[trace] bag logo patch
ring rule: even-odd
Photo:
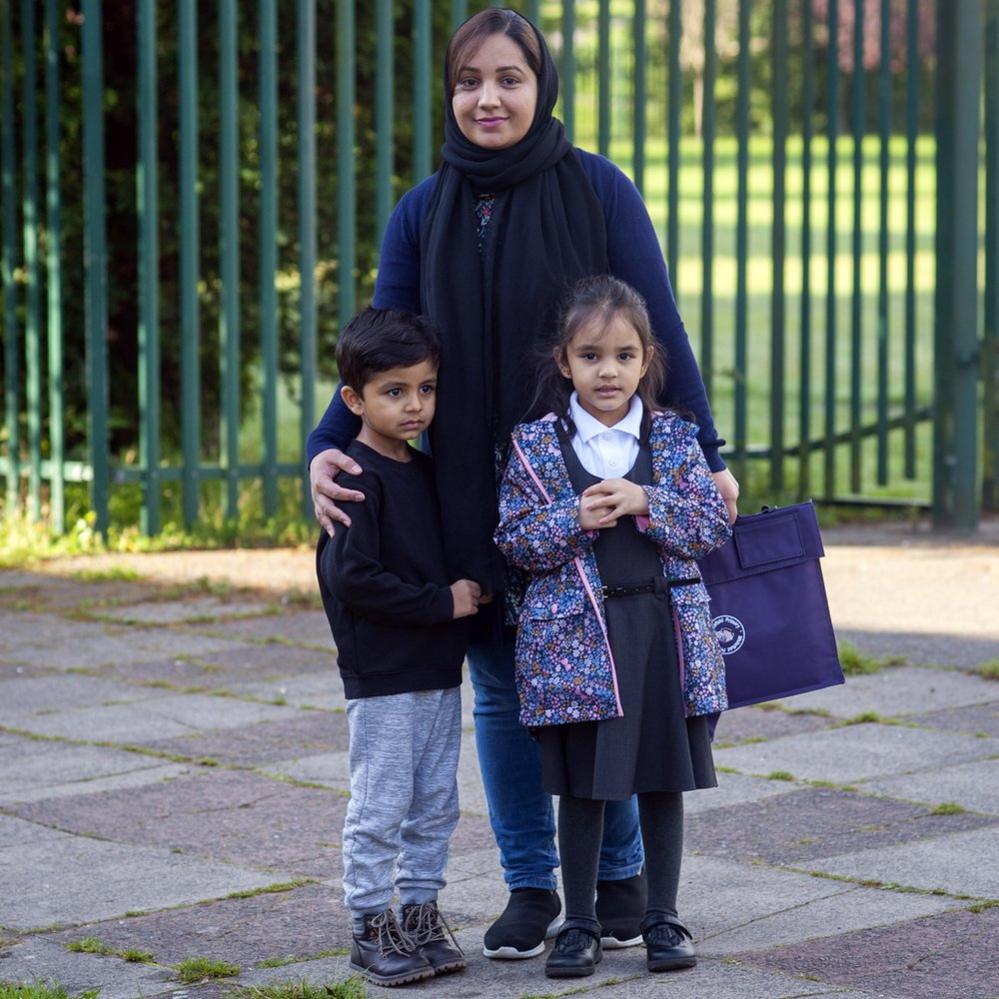
[[[727,656],[735,653],[743,646],[746,636],[746,629],[739,619],[730,615],[721,615],[712,619],[712,626],[720,647],[722,654]]]

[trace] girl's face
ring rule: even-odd
[[[648,366],[652,354],[643,347],[639,332],[620,314],[614,314],[608,323],[600,317],[582,326],[563,350],[556,350],[556,361],[562,374],[571,380],[583,409],[605,426],[612,427],[627,415],[631,401]]]
[[[469,54],[457,70],[452,98],[452,109],[460,130],[469,141],[483,148],[499,150],[515,145],[526,135],[533,121],[537,99],[537,77],[529,67],[520,46],[507,35],[495,34],[487,37],[478,49]]]

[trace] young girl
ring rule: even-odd
[[[676,904],[683,836],[682,791],[716,786],[706,715],[726,708],[723,660],[711,626],[707,595],[694,560],[724,543],[730,534],[726,509],[703,457],[695,425],[656,408],[664,383],[664,364],[641,297],[621,280],[605,276],[584,279],[575,287],[560,325],[560,339],[541,381],[540,397],[554,412],[516,428],[502,485],[496,542],[512,564],[528,573],[529,581],[520,612],[515,664],[522,723],[535,731],[542,748],[544,790],[560,796],[558,830],[567,918],[545,966],[549,978],[591,975],[602,956],[594,902],[604,803],[637,794],[648,875],[648,903],[642,931],[651,972],[690,967],[697,963],[689,932],[678,918]]]

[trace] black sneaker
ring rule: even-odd
[[[540,955],[544,950],[544,941],[554,932],[561,909],[561,902],[556,891],[536,888],[522,888],[511,891],[505,910],[486,932],[484,939],[483,955],[489,958],[500,959],[524,959]]]
[[[599,930],[586,928],[576,925],[564,925],[558,934],[554,947],[546,960],[545,975],[551,978],[564,978],[585,977],[593,974],[597,965],[602,959],[602,954]]]
[[[374,983],[384,986],[395,986],[433,977],[435,972],[429,961],[419,951],[412,940],[401,930],[392,909],[387,909],[380,913],[364,916],[364,932],[360,935],[354,934],[352,944],[349,967]]]
[[[441,915],[435,902],[405,905],[402,909],[402,929],[431,965],[436,975],[463,970],[467,967],[465,957],[450,928]]]
[[[642,931],[647,951],[647,967],[650,972],[659,972],[691,968],[696,965],[697,959],[690,932],[685,926],[676,919],[664,920],[662,916],[651,917],[654,921],[647,923],[643,920]]]
[[[641,922],[646,910],[647,898],[647,883],[644,868],[637,876],[619,880],[600,880],[597,884],[596,916],[602,927],[601,945],[605,949],[617,949],[635,946],[642,943]]]

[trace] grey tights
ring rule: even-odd
[[[559,802],[558,834],[567,919],[597,928],[595,896],[599,853],[603,830],[604,801],[562,795]],[[639,813],[645,852],[648,884],[648,912],[676,917],[676,900],[682,857],[683,835],[683,792],[651,792],[638,795]]]

